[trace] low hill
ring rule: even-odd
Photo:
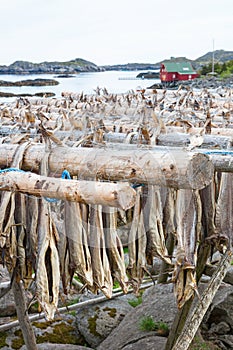
[[[233,51],[217,50],[215,50],[214,53],[214,61],[222,64],[223,63],[228,61],[233,60]],[[209,64],[212,60],[213,54],[213,52],[209,52],[204,55],[196,59],[195,62],[196,64],[203,65]]]
[[[204,55],[200,57],[195,60],[191,60],[185,57],[170,57],[169,59],[165,59],[158,62],[150,63],[133,63],[110,65],[98,66],[92,62],[79,58],[64,62],[57,62],[59,61],[50,62],[34,63],[26,61],[17,61],[12,64],[8,66],[0,66],[0,74],[40,74],[44,73],[59,74],[76,74],[80,72],[93,72],[115,70],[131,71],[142,70],[159,70],[161,62],[165,62],[167,61],[174,60],[179,62],[183,61],[187,61],[191,62],[194,69],[196,70],[200,69],[204,65],[206,65],[212,62],[213,52],[209,52]],[[222,63],[226,62],[233,59],[233,51],[217,50],[214,53],[215,62]]]
[[[16,61],[12,64],[8,66],[0,66],[0,74],[39,74],[43,73],[64,74],[73,74],[81,72],[94,72],[102,70],[98,66],[91,62],[80,58],[75,59],[70,61],[62,62],[50,62],[34,63],[26,61]]]

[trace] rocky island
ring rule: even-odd
[[[59,82],[53,79],[28,79],[26,80],[22,80],[14,82],[12,81],[8,81],[0,80],[0,86],[8,87],[15,86],[20,86],[18,87],[25,86],[49,86],[58,85],[59,83]]]
[[[30,74],[76,74],[82,72],[97,72],[103,70],[93,63],[80,58],[75,59],[70,61],[64,62],[50,62],[34,63],[26,61],[16,61],[12,64],[8,66],[0,66],[0,74],[25,74],[23,75]]]

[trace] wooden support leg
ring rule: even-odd
[[[23,335],[24,341],[26,346],[28,350],[37,350],[36,339],[28,316],[24,290],[22,285],[20,281],[18,282],[15,277],[14,277],[12,285],[12,288],[14,296],[17,315]]]

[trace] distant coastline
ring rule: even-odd
[[[65,62],[50,62],[34,63],[26,61],[16,61],[8,66],[4,65],[0,65],[0,74],[2,75],[6,74],[17,75],[42,74],[54,74],[59,75],[63,74],[68,76],[73,74],[77,74],[82,72],[86,72],[117,71],[125,71],[148,70],[155,70],[159,69],[161,63],[169,60],[182,61],[190,61],[192,65],[196,70],[200,69],[203,65],[209,64],[212,60],[213,52],[207,52],[206,54],[200,57],[195,60],[191,60],[185,57],[170,57],[169,59],[165,59],[155,63],[132,63],[111,65],[99,66],[92,62],[79,58]],[[222,63],[233,59],[233,51],[218,50],[214,51],[215,62]]]

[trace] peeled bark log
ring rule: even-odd
[[[128,209],[134,205],[135,199],[135,190],[126,183],[116,184],[108,182],[86,181],[82,181],[61,179],[37,175],[29,172],[21,172],[13,171],[7,172],[0,173],[0,190],[9,191],[16,191],[42,197],[55,198],[65,200],[91,204],[100,204],[108,206],[118,207],[124,210]]]
[[[200,133],[203,129],[203,127],[194,127],[188,128],[176,126],[166,126],[166,132],[169,133],[181,133],[196,134]],[[221,136],[227,136],[232,138],[233,136],[233,128],[229,128],[218,126],[220,127],[214,127],[212,126],[211,130],[211,134],[212,136],[216,135]]]
[[[209,282],[207,287],[203,293],[201,297],[188,317],[185,326],[172,349],[175,350],[184,350],[188,349],[197,331],[197,330],[201,323],[205,314],[215,295],[220,285],[223,280],[230,265],[231,257],[231,253],[228,251],[222,259],[219,264],[219,265],[214,274]]]
[[[162,146],[182,147],[190,145],[190,137],[194,134],[198,134],[198,132],[192,133],[176,132],[175,130],[171,133],[161,134],[157,136],[156,143],[157,145]],[[228,136],[216,135],[203,135],[203,142],[202,147],[205,148],[217,147],[222,148],[227,148],[231,141],[233,134],[233,129],[232,134]],[[122,143],[126,142],[127,134],[123,133],[110,133],[104,133],[104,140],[108,142],[117,143],[117,142]],[[139,133],[132,136],[130,143],[137,144],[139,141]],[[201,130],[199,128],[199,133]]]
[[[15,277],[12,284],[12,288],[14,296],[16,309],[17,314],[21,330],[22,330],[24,341],[27,349],[30,350],[37,350],[36,340],[34,332],[31,324],[29,318],[25,297],[23,286],[19,280],[19,282],[15,280]]]
[[[154,150],[146,149],[120,150],[104,148],[79,148],[63,147],[59,146],[51,149],[49,160],[49,168],[51,173],[60,174],[65,168],[69,171],[71,175],[75,175],[82,179],[88,180],[93,179],[116,181],[128,181],[132,183],[148,183],[160,186],[191,189],[199,189],[203,188],[211,182],[214,170],[214,167],[208,156],[204,154],[189,152],[183,149],[152,148]],[[32,145],[26,150],[22,169],[31,171],[38,172],[39,165],[44,155],[44,145]],[[7,167],[14,153],[15,145],[6,145],[0,145],[0,167]]]

